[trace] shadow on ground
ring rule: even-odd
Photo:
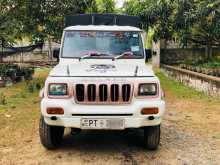
[[[86,151],[90,151],[94,150],[97,152],[103,152],[103,149],[111,151],[114,150],[114,152],[117,148],[121,148],[134,147],[138,148],[141,150],[146,150],[143,145],[143,130],[139,129],[138,130],[118,131],[106,131],[100,130],[102,131],[96,130],[87,130],[75,135],[71,135],[69,130],[66,131],[64,138],[63,143],[60,148],[65,150],[68,149],[68,150],[75,149],[73,150],[81,149],[85,149]]]

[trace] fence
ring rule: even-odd
[[[212,76],[206,75],[199,73],[194,72],[184,69],[172,66],[164,65],[162,65],[162,70],[167,76],[172,78],[186,85],[194,88],[199,91],[206,93],[208,95],[215,97],[220,98],[220,78],[219,78]]]

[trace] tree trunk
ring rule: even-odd
[[[22,50],[20,54],[20,63],[23,63],[23,39],[21,37],[21,44]]]
[[[206,60],[208,61],[212,59],[212,46],[209,42],[206,47]]]
[[[209,53],[208,59],[211,60],[212,60],[213,54],[212,44],[211,46],[210,44]]]
[[[49,59],[51,62],[53,58],[52,55],[52,48],[51,39],[50,35],[48,35],[48,39],[49,53]]]
[[[3,50],[4,42],[3,37],[1,40],[1,51],[0,62],[3,62],[3,52],[4,48]]]

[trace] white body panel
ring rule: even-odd
[[[128,77],[135,77],[135,72],[137,66],[138,68],[137,76],[155,76],[150,65],[147,66],[144,62],[144,59],[138,59],[140,60],[135,59],[119,60],[113,61],[110,59],[85,59],[79,62],[79,60],[77,59],[71,59],[60,62],[60,63],[51,71],[49,76],[55,76],[60,77],[64,76],[77,77],[85,77],[83,76],[90,77],[100,77],[104,76],[115,77],[119,76]],[[116,67],[112,69],[91,69],[92,64],[93,65],[111,65]]]
[[[165,110],[165,102],[163,101],[157,100],[153,101],[139,100],[134,99],[132,103],[128,105],[86,105],[72,104],[75,102],[72,100],[56,100],[56,102],[50,99],[44,99],[41,104],[42,113],[45,118],[46,123],[50,125],[57,125],[61,126],[77,128],[81,128],[80,123],[81,119],[84,118],[99,118],[110,119],[117,118],[124,119],[125,121],[125,128],[141,128],[139,127],[158,125],[160,124]],[[45,108],[49,106],[54,106],[63,107],[65,110],[65,114],[60,116],[61,115],[57,116],[57,120],[55,121],[50,119],[50,117],[54,115],[48,115]],[[156,115],[141,115],[140,112],[142,108],[149,107],[153,107],[151,106],[158,107],[159,107],[159,113]],[[150,116],[154,116],[156,118],[153,120],[149,120],[148,117]],[[116,116],[108,115],[98,116],[100,115],[98,114],[112,114]],[[72,114],[80,114],[80,116],[72,116]],[[87,116],[87,114],[94,114],[94,116]],[[126,114],[132,114],[132,116],[126,116]],[[121,114],[117,117],[115,114]]]
[[[41,104],[41,112],[44,117],[47,124],[52,125],[68,127],[81,128],[80,122],[84,118],[95,118],[108,119],[119,118],[124,120],[124,128],[138,128],[148,126],[158,125],[161,123],[162,117],[165,111],[165,102],[161,99],[162,95],[162,91],[160,85],[159,80],[153,73],[151,66],[146,65],[144,59],[120,59],[112,61],[111,59],[84,59],[80,61],[78,59],[60,58],[60,62],[50,73],[45,83],[45,87],[41,93],[42,97]],[[74,97],[74,84],[79,83],[91,83],[95,84],[100,83],[128,83],[132,85],[134,90],[131,97],[131,101],[127,104],[81,104],[77,103]],[[61,99],[48,97],[48,83],[67,83],[69,88],[72,93],[70,97]],[[106,26],[92,26],[76,26],[67,28],[64,30],[81,30],[126,31],[142,31],[139,29],[134,27]],[[139,83],[158,83],[159,92],[157,97],[136,97],[135,95],[137,92]],[[160,113],[153,115],[141,115],[141,109],[147,107],[158,107]],[[64,109],[64,115],[51,115],[47,114],[46,109],[49,107],[59,107]],[[95,69],[91,67],[93,65],[110,65],[115,67],[112,69]],[[148,116],[153,116],[154,120],[149,120]],[[52,116],[56,116],[56,120],[51,119]]]
[[[119,26],[115,25],[113,26],[97,25],[99,26],[94,25],[90,25],[86,26],[79,25],[77,26],[71,26],[64,29],[64,31],[72,30],[73,31],[138,31],[142,32],[141,31],[139,28],[128,26]]]

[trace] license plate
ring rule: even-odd
[[[124,120],[122,119],[95,119],[87,118],[83,118],[81,121],[81,128],[84,129],[124,129]]]

